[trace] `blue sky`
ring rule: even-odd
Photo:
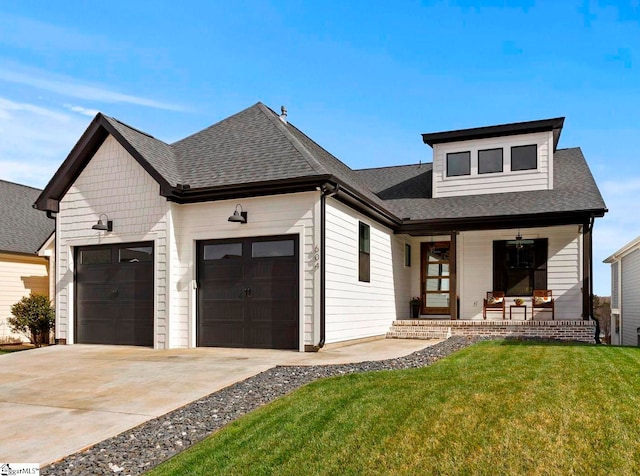
[[[0,178],[43,188],[98,110],[114,116],[167,142],[175,141],[261,100],[275,110],[286,104],[291,121],[354,169],[431,160],[431,150],[421,142],[420,133],[562,116],[566,116],[560,147],[581,146],[611,212],[603,219],[597,220],[594,233],[595,293],[609,295],[609,268],[598,262],[640,234],[639,208],[640,178],[637,161],[640,132],[640,1],[426,1],[422,2],[330,1],[191,1],[31,2],[4,0],[0,3]]]

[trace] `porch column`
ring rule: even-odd
[[[583,261],[582,266],[583,270],[582,303],[582,314],[583,320],[589,320],[591,315],[591,280],[592,246],[592,230],[590,224],[588,222],[582,226],[583,234]]]
[[[450,296],[451,301],[450,304],[450,319],[455,321],[458,317],[457,283],[457,236],[458,232],[451,232],[450,235],[449,276]]]

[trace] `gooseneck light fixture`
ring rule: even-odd
[[[113,231],[113,221],[109,220],[107,215],[105,214],[101,214],[98,221],[94,226],[93,224],[92,229],[102,231],[106,231],[110,232]],[[105,220],[102,219],[102,217],[105,217]]]
[[[228,219],[229,223],[230,222],[245,224],[247,223],[248,213],[244,211],[241,205],[237,204],[234,212]]]

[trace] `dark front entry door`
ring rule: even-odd
[[[154,247],[151,242],[111,245],[104,245],[81,247],[76,248],[76,268],[75,279],[76,299],[75,328],[76,342],[81,343],[153,346]]]
[[[197,251],[198,269],[197,346],[205,346],[271,348],[278,349],[298,349],[299,336],[299,292],[298,235],[205,241],[198,242]]]

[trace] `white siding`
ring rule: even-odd
[[[553,188],[553,132],[536,133],[439,144],[434,144],[433,157],[433,197],[445,197],[531,190],[544,190]],[[537,170],[511,171],[511,147],[536,144],[538,148]],[[482,174],[478,174],[478,150],[503,148],[503,172]],[[447,153],[463,152],[470,151],[471,163],[471,174],[466,176],[446,177],[446,159]]]
[[[622,258],[621,263],[622,268],[621,273],[622,303],[621,323],[622,345],[638,346],[637,329],[640,325],[640,250],[636,249]]]
[[[169,206],[165,199],[159,195],[159,186],[137,162],[113,137],[109,136],[101,146],[60,202],[60,211],[57,215],[57,253],[56,338],[67,339],[68,343],[74,343],[73,328],[73,256],[74,248],[78,246],[141,241],[154,241],[155,249],[155,328],[154,347],[167,348],[166,265],[167,253],[166,234]],[[108,233],[90,229],[104,212],[113,223],[113,232]]]
[[[33,293],[49,295],[48,261],[44,258],[7,254],[0,254],[0,342],[8,338],[14,338],[29,341],[24,335],[12,333],[6,321],[11,315],[10,307],[23,297]]]
[[[319,336],[313,325],[315,316],[319,316],[319,301],[313,297],[319,278],[319,267],[315,267],[320,245],[315,229],[319,225],[318,206],[320,192],[301,193],[182,205],[172,205],[172,223],[173,237],[168,240],[172,251],[171,270],[171,347],[194,347],[196,324],[196,293],[194,285],[196,274],[196,242],[202,240],[294,234],[299,236],[301,285],[300,290],[301,341],[300,350],[306,345],[318,344]],[[244,211],[248,212],[247,224],[229,223],[228,218],[233,212],[237,203],[241,204]]]
[[[580,234],[577,226],[558,226],[558,227],[522,229],[521,232],[524,239],[548,238],[548,254],[547,273],[548,289],[552,290],[556,305],[555,320],[565,320],[582,319],[582,298],[581,290],[582,284],[580,250]],[[493,240],[512,240],[519,230],[477,231],[460,233],[459,238],[458,272],[459,280],[459,294],[461,298],[460,319],[482,319],[482,304],[487,291],[491,291],[493,279]],[[550,318],[547,311],[539,316],[542,320]],[[531,308],[529,304],[528,318],[530,318]],[[512,303],[509,299],[507,306]]]
[[[406,316],[408,312],[408,303],[411,293],[411,268],[404,267],[404,247],[407,237],[394,235],[392,231],[367,218],[334,199],[330,198],[326,200],[326,229],[325,248],[326,280],[325,284],[326,294],[326,342],[330,343],[385,334],[396,316]],[[370,226],[370,282],[360,282],[358,278],[358,224],[360,220]],[[416,261],[412,259],[412,266],[419,266]]]

